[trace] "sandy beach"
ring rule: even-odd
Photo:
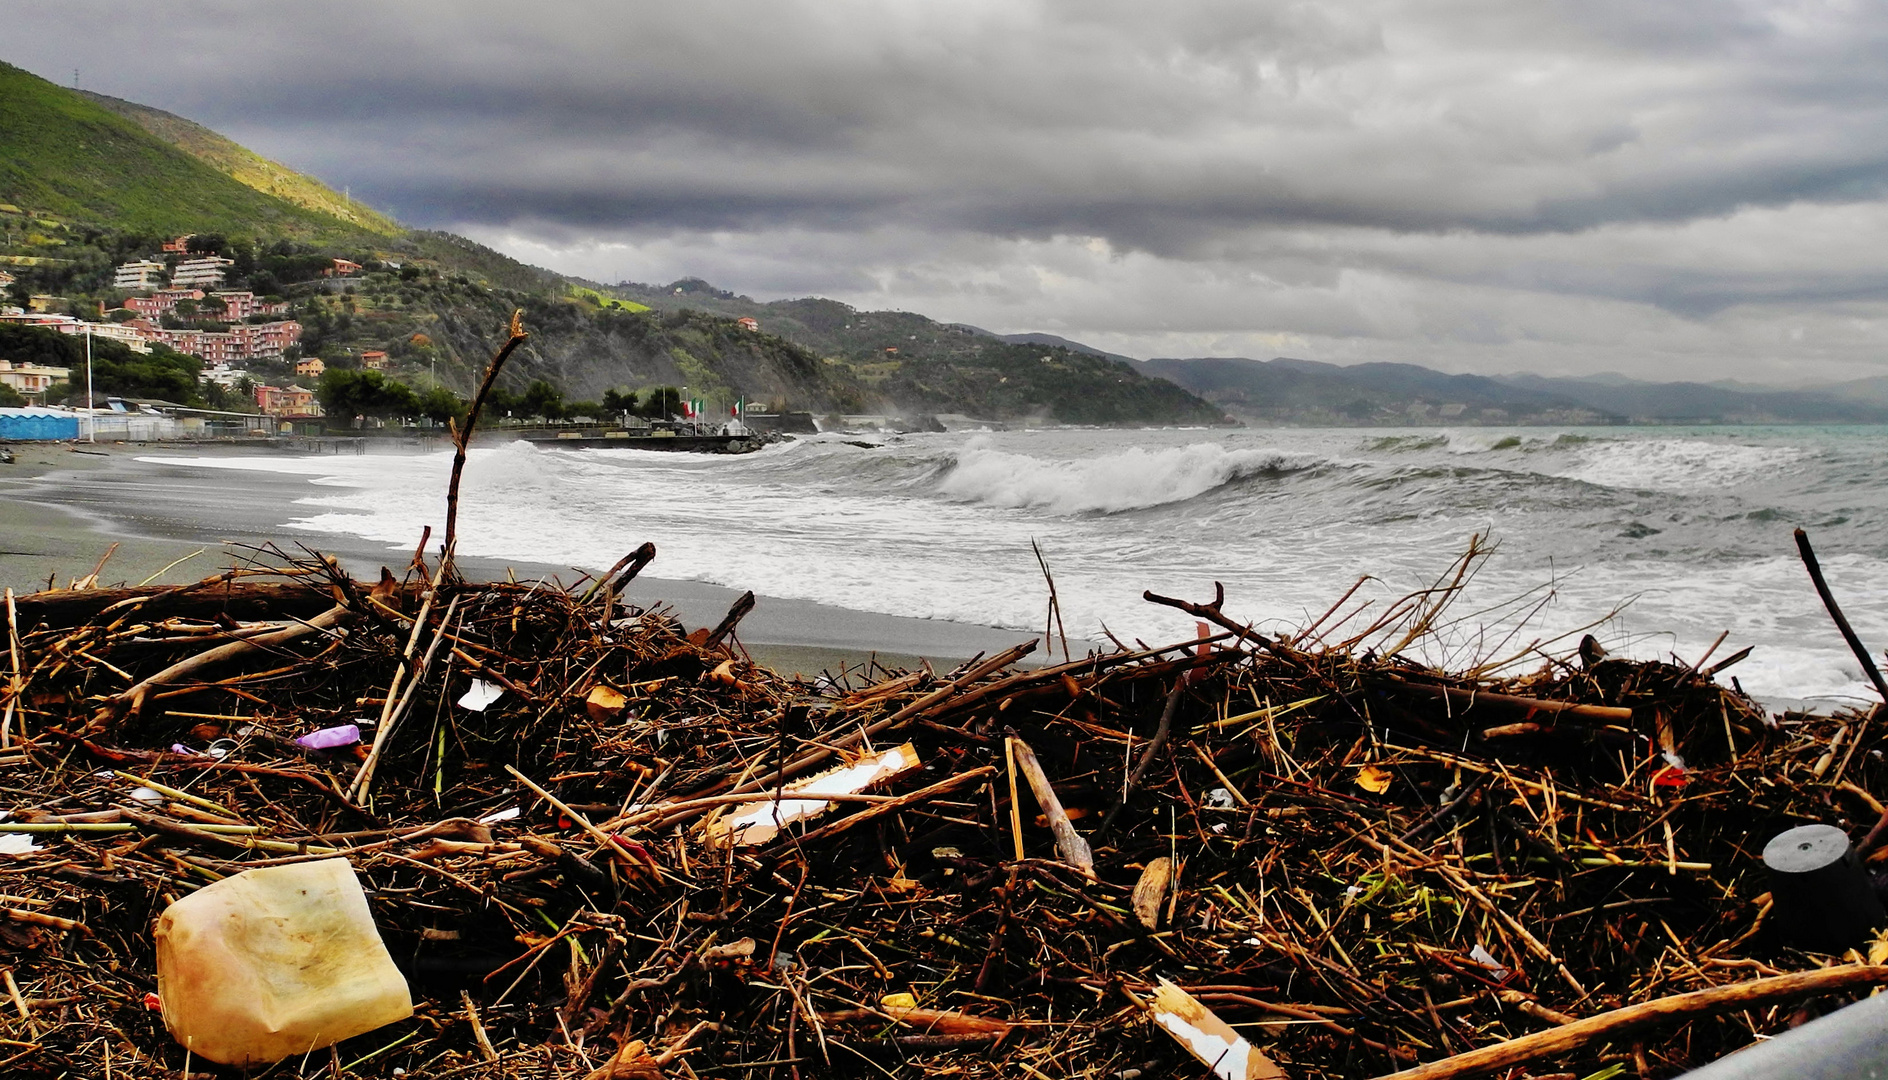
[[[254,548],[272,543],[294,553],[299,542],[333,556],[357,576],[375,578],[383,565],[398,570],[410,556],[387,545],[335,534],[315,535],[282,527],[298,515],[292,501],[309,491],[305,478],[230,470],[209,472],[137,459],[153,455],[287,452],[249,446],[158,444],[85,446],[14,443],[15,463],[0,466],[0,585],[18,593],[62,586],[90,574],[114,543],[118,545],[100,571],[100,585],[186,583],[254,559]],[[755,609],[743,622],[739,638],[757,660],[781,671],[812,673],[876,659],[887,666],[939,665],[1017,644],[1027,633],[961,623],[861,612],[822,603],[758,596]],[[643,575],[624,594],[627,601],[640,606],[667,605],[688,625],[713,625],[740,594],[740,589]],[[569,566],[465,557],[459,561],[467,577],[575,580],[585,572]],[[626,536],[625,553],[640,541]]]

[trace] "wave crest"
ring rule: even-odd
[[[1317,463],[1318,459],[1270,450],[1230,450],[1211,442],[1158,450],[1135,448],[1096,458],[1070,461],[1049,460],[997,450],[985,439],[975,439],[958,452],[955,464],[938,480],[938,493],[953,499],[1000,507],[1041,509],[1055,514],[1116,513],[1187,501],[1231,483],[1259,476],[1299,471]]]

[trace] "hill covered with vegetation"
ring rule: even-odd
[[[88,98],[11,65],[0,63],[0,202],[54,225],[36,227],[32,219],[24,223],[25,241],[53,258],[66,242],[57,225],[147,233],[215,232],[244,237],[268,236],[343,241],[360,234],[356,225],[262,192],[240,182]]]
[[[80,96],[132,122],[154,136],[243,185],[289,203],[340,220],[371,233],[392,236],[404,231],[395,221],[347,197],[318,180],[266,158],[204,126],[171,113],[118,98],[80,90]]]

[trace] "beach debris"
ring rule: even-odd
[[[293,741],[301,746],[317,750],[331,750],[356,745],[361,742],[361,730],[357,723],[349,723],[320,729],[298,737]]]
[[[684,626],[667,607],[625,603],[620,587],[657,556],[648,543],[582,586],[460,577],[450,536],[399,574],[358,582],[320,554],[261,547],[236,569],[186,587],[53,590],[8,605],[1,752],[0,1009],[10,1010],[0,1069],[7,1076],[177,1075],[205,1061],[202,1044],[176,1045],[146,1005],[158,980],[150,917],[253,874],[329,864],[348,867],[380,945],[405,974],[414,1014],[333,1046],[324,1061],[352,1078],[820,1077],[1233,1075],[1325,1080],[1401,1072],[1434,1080],[1514,1071],[1671,1076],[1788,1028],[1797,1002],[1834,1006],[1888,983],[1888,969],[1792,944],[1790,907],[1757,857],[1772,836],[1811,823],[1840,831],[1860,872],[1888,857],[1888,768],[1877,707],[1772,713],[1724,675],[1751,652],[1634,660],[1585,636],[1531,633],[1537,598],[1454,610],[1490,549],[1478,538],[1444,571],[1388,605],[1344,597],[1296,632],[1248,626],[1219,588],[1208,602],[1147,594],[1205,625],[1188,637],[1028,665],[1039,639],[937,671],[848,663],[806,680],[753,664],[736,638],[742,602],[716,628]],[[315,749],[299,739],[372,720],[373,745]]]
[[[1149,861],[1138,878],[1130,896],[1131,907],[1140,923],[1149,930],[1157,930],[1173,877],[1173,861],[1162,855]]]
[[[586,710],[591,719],[598,723],[606,723],[620,716],[628,704],[628,697],[620,691],[606,684],[599,684],[591,688],[585,699]]]
[[[255,597],[273,564],[278,604],[315,615],[345,607],[344,634],[307,634],[174,682],[151,677],[277,625],[231,627],[199,599],[216,587],[135,595],[101,605],[20,601],[14,744],[0,758],[11,876],[0,900],[0,938],[21,991],[41,1029],[19,1075],[102,1074],[100,1024],[174,1071],[184,1056],[141,1005],[156,977],[141,915],[252,869],[343,859],[364,888],[376,931],[409,975],[416,1016],[344,1043],[349,1075],[579,1080],[599,1070],[770,1076],[787,1060],[806,1076],[953,1071],[968,1076],[1173,1070],[1192,1050],[1148,1043],[1121,1000],[1151,1001],[1164,977],[1295,1079],[1370,1075],[1444,1061],[1664,998],[1821,969],[1832,957],[1791,948],[1756,851],[1783,829],[1815,821],[1855,834],[1883,819],[1888,765],[1857,737],[1861,713],[1771,715],[1708,667],[1521,646],[1444,671],[1411,657],[1442,614],[1431,590],[1396,613],[1324,619],[1324,644],[1256,632],[1200,603],[1212,634],[1023,668],[1034,641],[941,672],[844,667],[813,681],[778,676],[666,612],[544,582],[466,582],[430,564],[369,588],[317,556],[270,553],[238,581]],[[1642,1015],[1641,1043],[1581,1042],[1536,1058],[1591,1073],[1639,1047],[1652,1071],[1679,1071],[1780,1029],[1788,1016],[1734,1011]],[[379,778],[365,789],[360,741],[375,714]],[[100,707],[148,682],[141,708],[116,717]],[[477,681],[485,709],[450,708]],[[227,741],[223,758],[175,753]]]
[[[1222,1080],[1283,1080],[1287,1076],[1276,1064],[1198,1000],[1162,976],[1147,1006],[1155,1023]]]
[[[739,846],[756,846],[769,842],[788,824],[810,819],[833,807],[835,797],[857,796],[919,767],[918,754],[913,744],[908,744],[877,754],[872,754],[780,789],[777,798],[754,802],[735,813],[711,819],[704,833],[711,842],[730,843]]]
[[[502,685],[474,677],[467,689],[459,698],[457,703],[461,708],[482,713],[504,696],[505,689]]]
[[[212,883],[172,903],[160,916],[155,927],[157,991],[170,1034],[196,1057],[237,1066],[270,1064],[401,1021],[413,1013],[408,987],[379,936],[352,864],[344,857],[247,870]]]

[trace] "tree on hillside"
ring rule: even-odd
[[[318,393],[325,411],[336,418],[351,418],[357,416],[385,417],[418,415],[423,411],[421,400],[412,389],[376,371],[330,368],[322,374]]]
[[[468,405],[465,401],[444,387],[435,385],[424,392],[419,398],[419,413],[438,423],[444,423],[450,420],[461,421]]]
[[[679,389],[670,385],[650,390],[641,408],[637,410],[639,415],[654,419],[665,419],[680,413],[682,409],[682,399]]]
[[[532,381],[527,387],[521,402],[522,406],[528,415],[540,416],[550,420],[561,419],[565,414],[563,392],[545,380],[538,379]]]
[[[625,412],[636,413],[638,404],[638,395],[633,391],[620,392],[614,388],[604,391],[600,405],[604,412],[611,415],[617,415]]]

